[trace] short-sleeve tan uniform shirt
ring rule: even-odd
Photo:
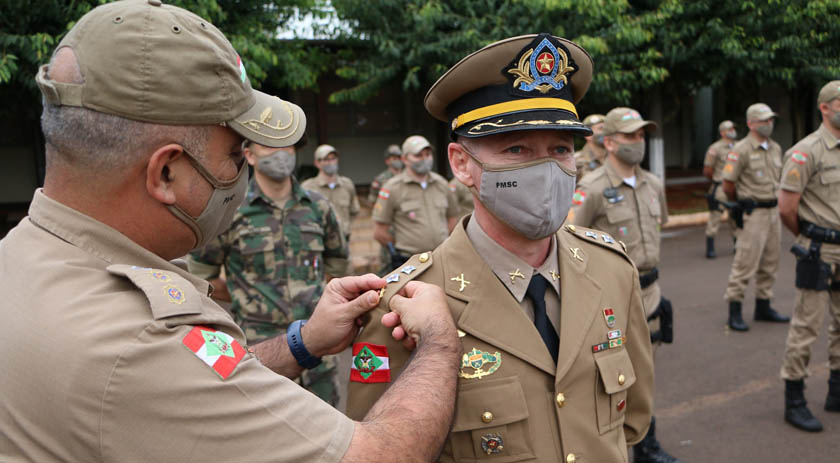
[[[138,245],[117,231],[46,196],[37,190],[27,217],[0,242],[0,287],[3,297],[0,331],[0,462],[71,462],[295,461],[339,461],[350,444],[355,424],[323,401],[261,365],[253,355],[246,352],[244,334],[225,311],[208,297],[209,284]]]
[[[709,146],[704,161],[704,166],[713,168],[713,182],[720,183],[722,179],[723,170],[727,159],[727,155],[734,145],[732,141],[728,139],[720,139]]]
[[[798,212],[800,218],[822,227],[840,230],[840,142],[822,124],[819,129],[798,142],[785,155],[785,162],[781,182],[781,189],[801,194]]]
[[[431,172],[424,186],[413,179],[404,171],[390,180],[380,190],[379,197],[373,211],[373,220],[377,222],[392,225],[395,233],[395,249],[407,254],[413,254],[434,249],[446,239],[449,234],[447,218],[459,216],[459,208],[457,201],[446,180],[437,173]]]
[[[351,218],[359,213],[360,207],[354,184],[348,177],[338,176],[337,181],[332,183],[319,176],[305,180],[301,185],[304,189],[318,192],[327,198],[334,207],[341,227],[345,235],[349,235],[351,231]]]
[[[723,180],[729,181],[735,184],[738,199],[752,199],[758,201],[775,201],[780,179],[782,163],[782,154],[780,145],[771,139],[760,144],[753,136],[748,135],[738,142],[727,156],[727,161],[723,174]]]

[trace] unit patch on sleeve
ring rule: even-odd
[[[386,346],[378,345],[367,343],[355,343],[352,350],[353,356],[351,367],[350,381],[366,383],[383,383],[391,381],[389,362],[389,358]]]
[[[195,326],[183,339],[183,345],[209,366],[223,379],[229,377],[245,354],[245,349],[231,336],[223,332],[214,330],[204,326]]]
[[[806,153],[796,150],[797,151],[793,151],[791,158],[792,161],[798,164],[803,165],[807,162],[808,155]]]

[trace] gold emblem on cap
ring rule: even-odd
[[[533,47],[521,56],[517,67],[508,70],[507,72],[518,77],[513,82],[513,88],[518,88],[520,84],[524,82],[527,85],[534,83],[536,79],[530,73],[529,59],[534,52]],[[568,57],[562,49],[558,48],[556,50],[559,57],[558,68],[554,81],[558,83],[562,82],[568,84],[567,74],[574,71],[574,68],[568,65],[569,61]],[[544,94],[553,88],[550,84],[544,83],[535,87],[539,92]]]
[[[261,113],[259,119],[253,119],[243,122],[242,126],[250,130],[255,132],[264,137],[272,139],[282,139],[287,138],[296,132],[301,120],[295,117],[293,109],[287,102],[277,98],[281,103],[288,114],[289,119],[289,123],[285,125],[281,125],[282,121],[278,120],[276,125],[269,124],[273,117],[273,111],[270,107],[266,107]],[[284,131],[292,128],[288,134],[280,136],[274,136],[268,135],[259,131],[261,126],[278,131]]]

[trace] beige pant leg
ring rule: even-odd
[[[736,245],[736,253],[733,262],[724,298],[728,301],[742,301],[749,281],[757,271],[760,263],[765,242],[767,238],[767,223],[766,216],[761,213],[767,209],[758,209],[748,216],[744,215],[744,229],[740,232],[738,241]]]
[[[765,221],[766,225],[765,230],[766,235],[763,248],[756,275],[756,299],[772,299],[773,295],[773,287],[775,283],[777,274],[780,256],[780,247],[781,223],[777,208],[761,209],[766,216]]]
[[[833,370],[840,370],[840,290],[835,290],[830,292],[829,303],[829,316],[830,318],[828,330],[829,350],[829,367]],[[834,273],[835,281],[840,281],[840,268]]]
[[[721,220],[722,213],[717,210],[713,210],[709,212],[709,217],[706,228],[705,233],[705,237],[715,237],[718,232]]]
[[[823,315],[829,302],[829,291],[819,291],[803,289],[797,289],[793,314],[790,325],[786,343],[781,371],[781,378],[788,380],[798,380],[809,376],[808,367],[811,351],[810,346],[816,339],[822,325]]]

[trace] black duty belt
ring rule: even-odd
[[[744,199],[737,202],[746,210],[751,210],[757,208],[772,208],[777,207],[778,203],[776,199],[765,201],[758,201],[751,199]]]
[[[648,287],[658,280],[659,273],[658,272],[658,268],[653,268],[652,271],[639,275],[640,286],[642,290]]]
[[[808,221],[800,220],[800,232],[805,236],[815,241],[833,244],[840,244],[840,231],[833,229],[818,226]]]

